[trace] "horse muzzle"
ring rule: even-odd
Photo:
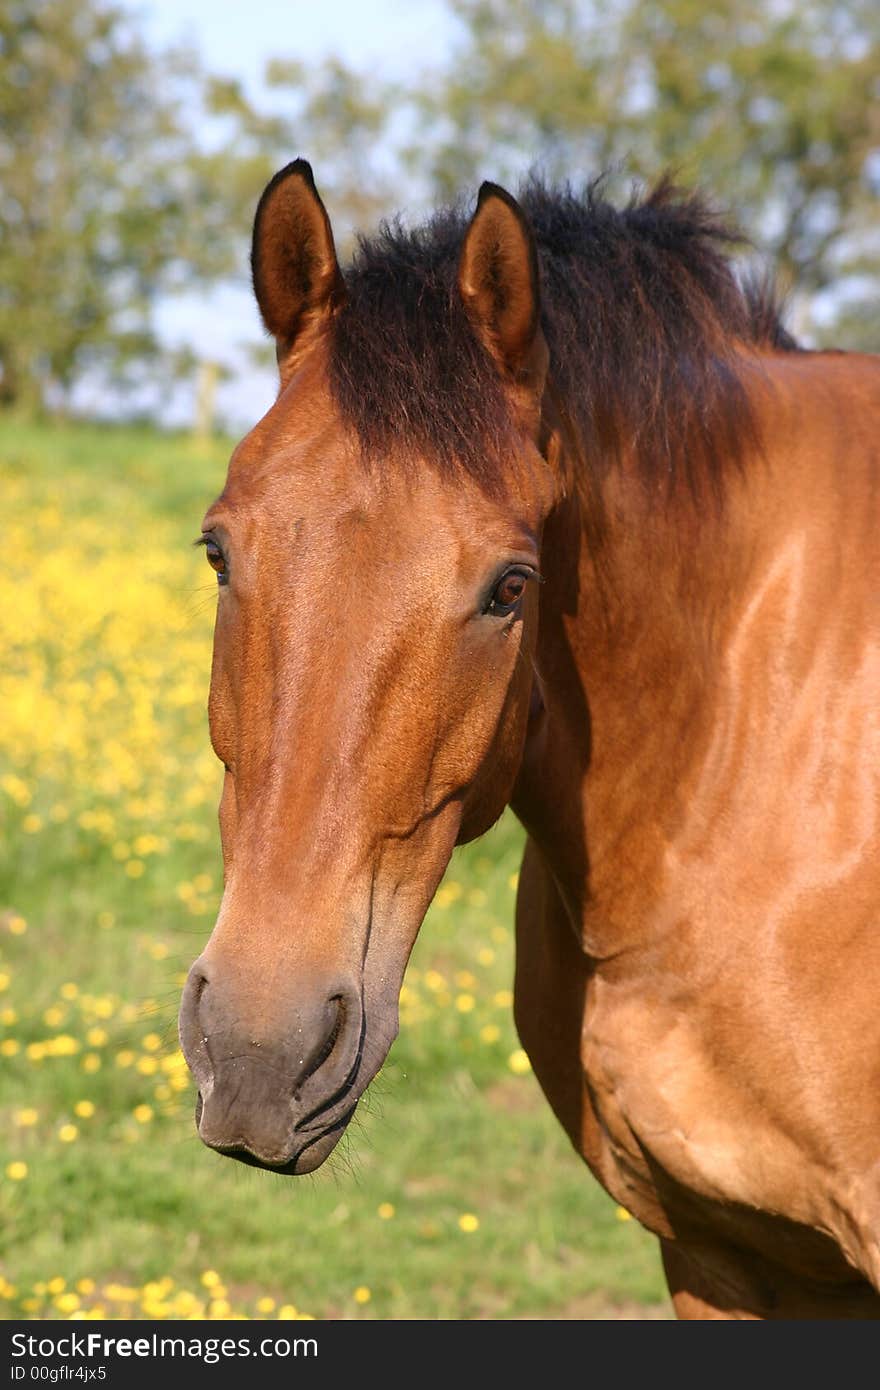
[[[191,968],[181,1003],[180,1036],[182,1049],[200,1091],[195,1113],[198,1132],[204,1143],[222,1154],[281,1173],[298,1174],[314,1170],[329,1155],[350,1120],[369,1077],[361,1078],[365,1017],[361,991],[356,982],[312,974],[293,991],[274,992],[268,1004],[260,988],[230,987],[203,955]]]

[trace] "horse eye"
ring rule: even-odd
[[[520,571],[511,570],[504,575],[496,586],[486,610],[490,614],[496,616],[506,616],[516,607],[525,589],[528,578],[526,574]]]
[[[228,582],[227,567],[223,554],[216,542],[208,538],[205,542],[205,551],[208,562],[217,574],[218,578],[218,583],[223,584]]]

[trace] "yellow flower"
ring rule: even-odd
[[[353,1293],[353,1297],[355,1302],[361,1305],[368,1303],[372,1298],[371,1290],[366,1286],[361,1285],[356,1288]]]
[[[154,1113],[152,1107],[146,1104],[141,1104],[136,1106],[132,1113],[137,1122],[141,1124],[148,1124],[152,1119]],[[203,1276],[203,1283],[205,1282]]]
[[[86,1277],[77,1281],[76,1288],[82,1295],[87,1296],[93,1292],[95,1288],[95,1280]]]
[[[7,972],[0,971],[0,992],[5,991],[9,986],[11,978]]]
[[[8,931],[15,935],[21,935],[27,930],[27,922],[21,915],[14,915],[9,918],[7,923]]]
[[[473,995],[469,993],[462,993],[456,997],[456,1007],[459,1012],[464,1013],[472,1011],[475,1005],[475,999]]]
[[[46,1283],[46,1291],[51,1295],[59,1295],[66,1287],[66,1280],[60,1276],[55,1276]]]
[[[500,1030],[497,1025],[491,1024],[482,1027],[479,1035],[482,1042],[489,1044],[496,1042],[500,1036]]]
[[[221,1284],[221,1277],[218,1272],[212,1269],[207,1269],[200,1275],[200,1281],[205,1288],[211,1289]]]
[[[28,1174],[28,1165],[24,1162],[19,1160],[8,1163],[5,1170],[7,1178],[12,1181],[20,1181],[26,1178]]]
[[[59,993],[62,998],[68,1001],[76,999],[79,993],[79,986],[74,982],[65,982],[60,988]]]
[[[85,1099],[77,1102],[74,1106],[74,1111],[76,1115],[82,1118],[91,1118],[95,1113],[95,1105],[91,1100]]]
[[[138,878],[143,875],[145,866],[142,860],[136,859],[129,859],[125,864],[125,871],[126,875],[132,878]]]
[[[281,1306],[278,1310],[277,1316],[278,1320],[294,1320],[298,1317],[296,1307],[291,1304],[286,1304]]]
[[[105,1297],[114,1302],[127,1303],[135,1303],[138,1298],[138,1289],[114,1283],[109,1283],[103,1287],[103,1293]]]
[[[155,1033],[150,1033],[144,1037],[142,1045],[147,1052],[154,1052],[160,1049],[162,1042],[161,1037]]]
[[[91,1047],[99,1047],[104,1045],[108,1040],[108,1032],[103,1028],[95,1026],[89,1029],[86,1034],[86,1040]]]
[[[66,1123],[59,1128],[58,1135],[59,1140],[64,1143],[72,1143],[78,1138],[79,1132],[78,1127],[71,1123]]]
[[[54,1028],[59,1026],[63,1023],[65,1016],[65,1011],[61,1008],[57,1006],[52,1006],[44,1011],[43,1016],[43,1020],[48,1027]]]
[[[175,1317],[188,1318],[197,1313],[201,1306],[200,1302],[196,1296],[189,1291],[181,1290],[175,1296],[172,1303],[172,1307]]]
[[[275,1309],[275,1300],[267,1296],[263,1296],[257,1300],[255,1306],[257,1311],[263,1314],[267,1314]]]
[[[0,779],[0,785],[17,805],[22,806],[28,805],[32,799],[32,794],[26,784],[19,778],[12,774],[9,774]]]
[[[144,1285],[141,1292],[143,1298],[153,1300],[161,1300],[168,1294],[173,1286],[173,1281],[168,1276],[164,1276],[160,1280],[154,1281],[150,1281]]]
[[[116,1055],[116,1065],[122,1068],[130,1067],[136,1058],[134,1052],[128,1049],[122,1049]]]
[[[22,828],[25,833],[31,834],[39,832],[43,826],[43,822],[42,817],[31,812],[22,819]]]
[[[528,1057],[524,1050],[518,1049],[511,1053],[508,1059],[508,1065],[511,1071],[519,1075],[528,1073],[531,1069],[531,1065]]]
[[[480,1223],[478,1217],[473,1213],[467,1212],[460,1215],[458,1219],[458,1225],[461,1230],[466,1233],[473,1233],[478,1229]]]
[[[83,1058],[81,1064],[82,1069],[87,1073],[94,1073],[101,1069],[101,1059],[96,1053],[88,1053]]]
[[[618,1205],[615,1212],[616,1217],[619,1221],[624,1222],[630,1221],[632,1218],[630,1212],[623,1207]]]
[[[38,1111],[34,1108],[23,1108],[15,1112],[14,1119],[15,1124],[20,1127],[29,1127],[35,1125],[39,1119]]]
[[[393,1218],[395,1214],[395,1208],[393,1204],[389,1202],[383,1202],[378,1206],[377,1211],[378,1216],[383,1220],[389,1220]]]
[[[70,1313],[78,1309],[80,1305],[80,1300],[76,1293],[69,1292],[60,1295],[55,1300],[55,1305],[61,1312]]]
[[[159,837],[153,834],[146,834],[137,837],[134,843],[134,849],[136,854],[144,856],[159,852],[166,847],[166,842]]]

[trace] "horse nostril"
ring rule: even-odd
[[[345,1026],[347,1011],[344,996],[336,995],[330,997],[328,1004],[336,1006],[333,1022],[329,1032],[322,1043],[315,1050],[309,1059],[305,1062],[297,1084],[294,1098],[298,1101],[301,1088],[325,1063],[330,1057]]]
[[[211,1086],[213,1078],[213,1066],[208,1050],[206,1033],[200,1018],[200,1008],[208,979],[201,965],[201,961],[196,961],[189,973],[181,1002],[179,1017],[179,1034],[180,1044],[188,1065],[199,1087],[200,1093]]]

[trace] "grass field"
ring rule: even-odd
[[[221,1159],[200,1145],[192,1125],[193,1089],[176,1042],[176,1008],[185,971],[208,937],[218,902],[220,861],[215,809],[220,785],[205,718],[215,586],[202,556],[190,546],[205,507],[222,485],[227,449],[198,452],[188,440],[137,429],[0,427],[0,585],[0,1250],[0,1308],[7,1317],[284,1317],[409,1319],[662,1317],[669,1315],[655,1242],[607,1198],[570,1149],[520,1051],[511,1016],[513,903],[521,835],[511,818],[455,856],[422,930],[404,986],[401,1035],[339,1149],[322,1171],[303,1179],[277,1178]]]

